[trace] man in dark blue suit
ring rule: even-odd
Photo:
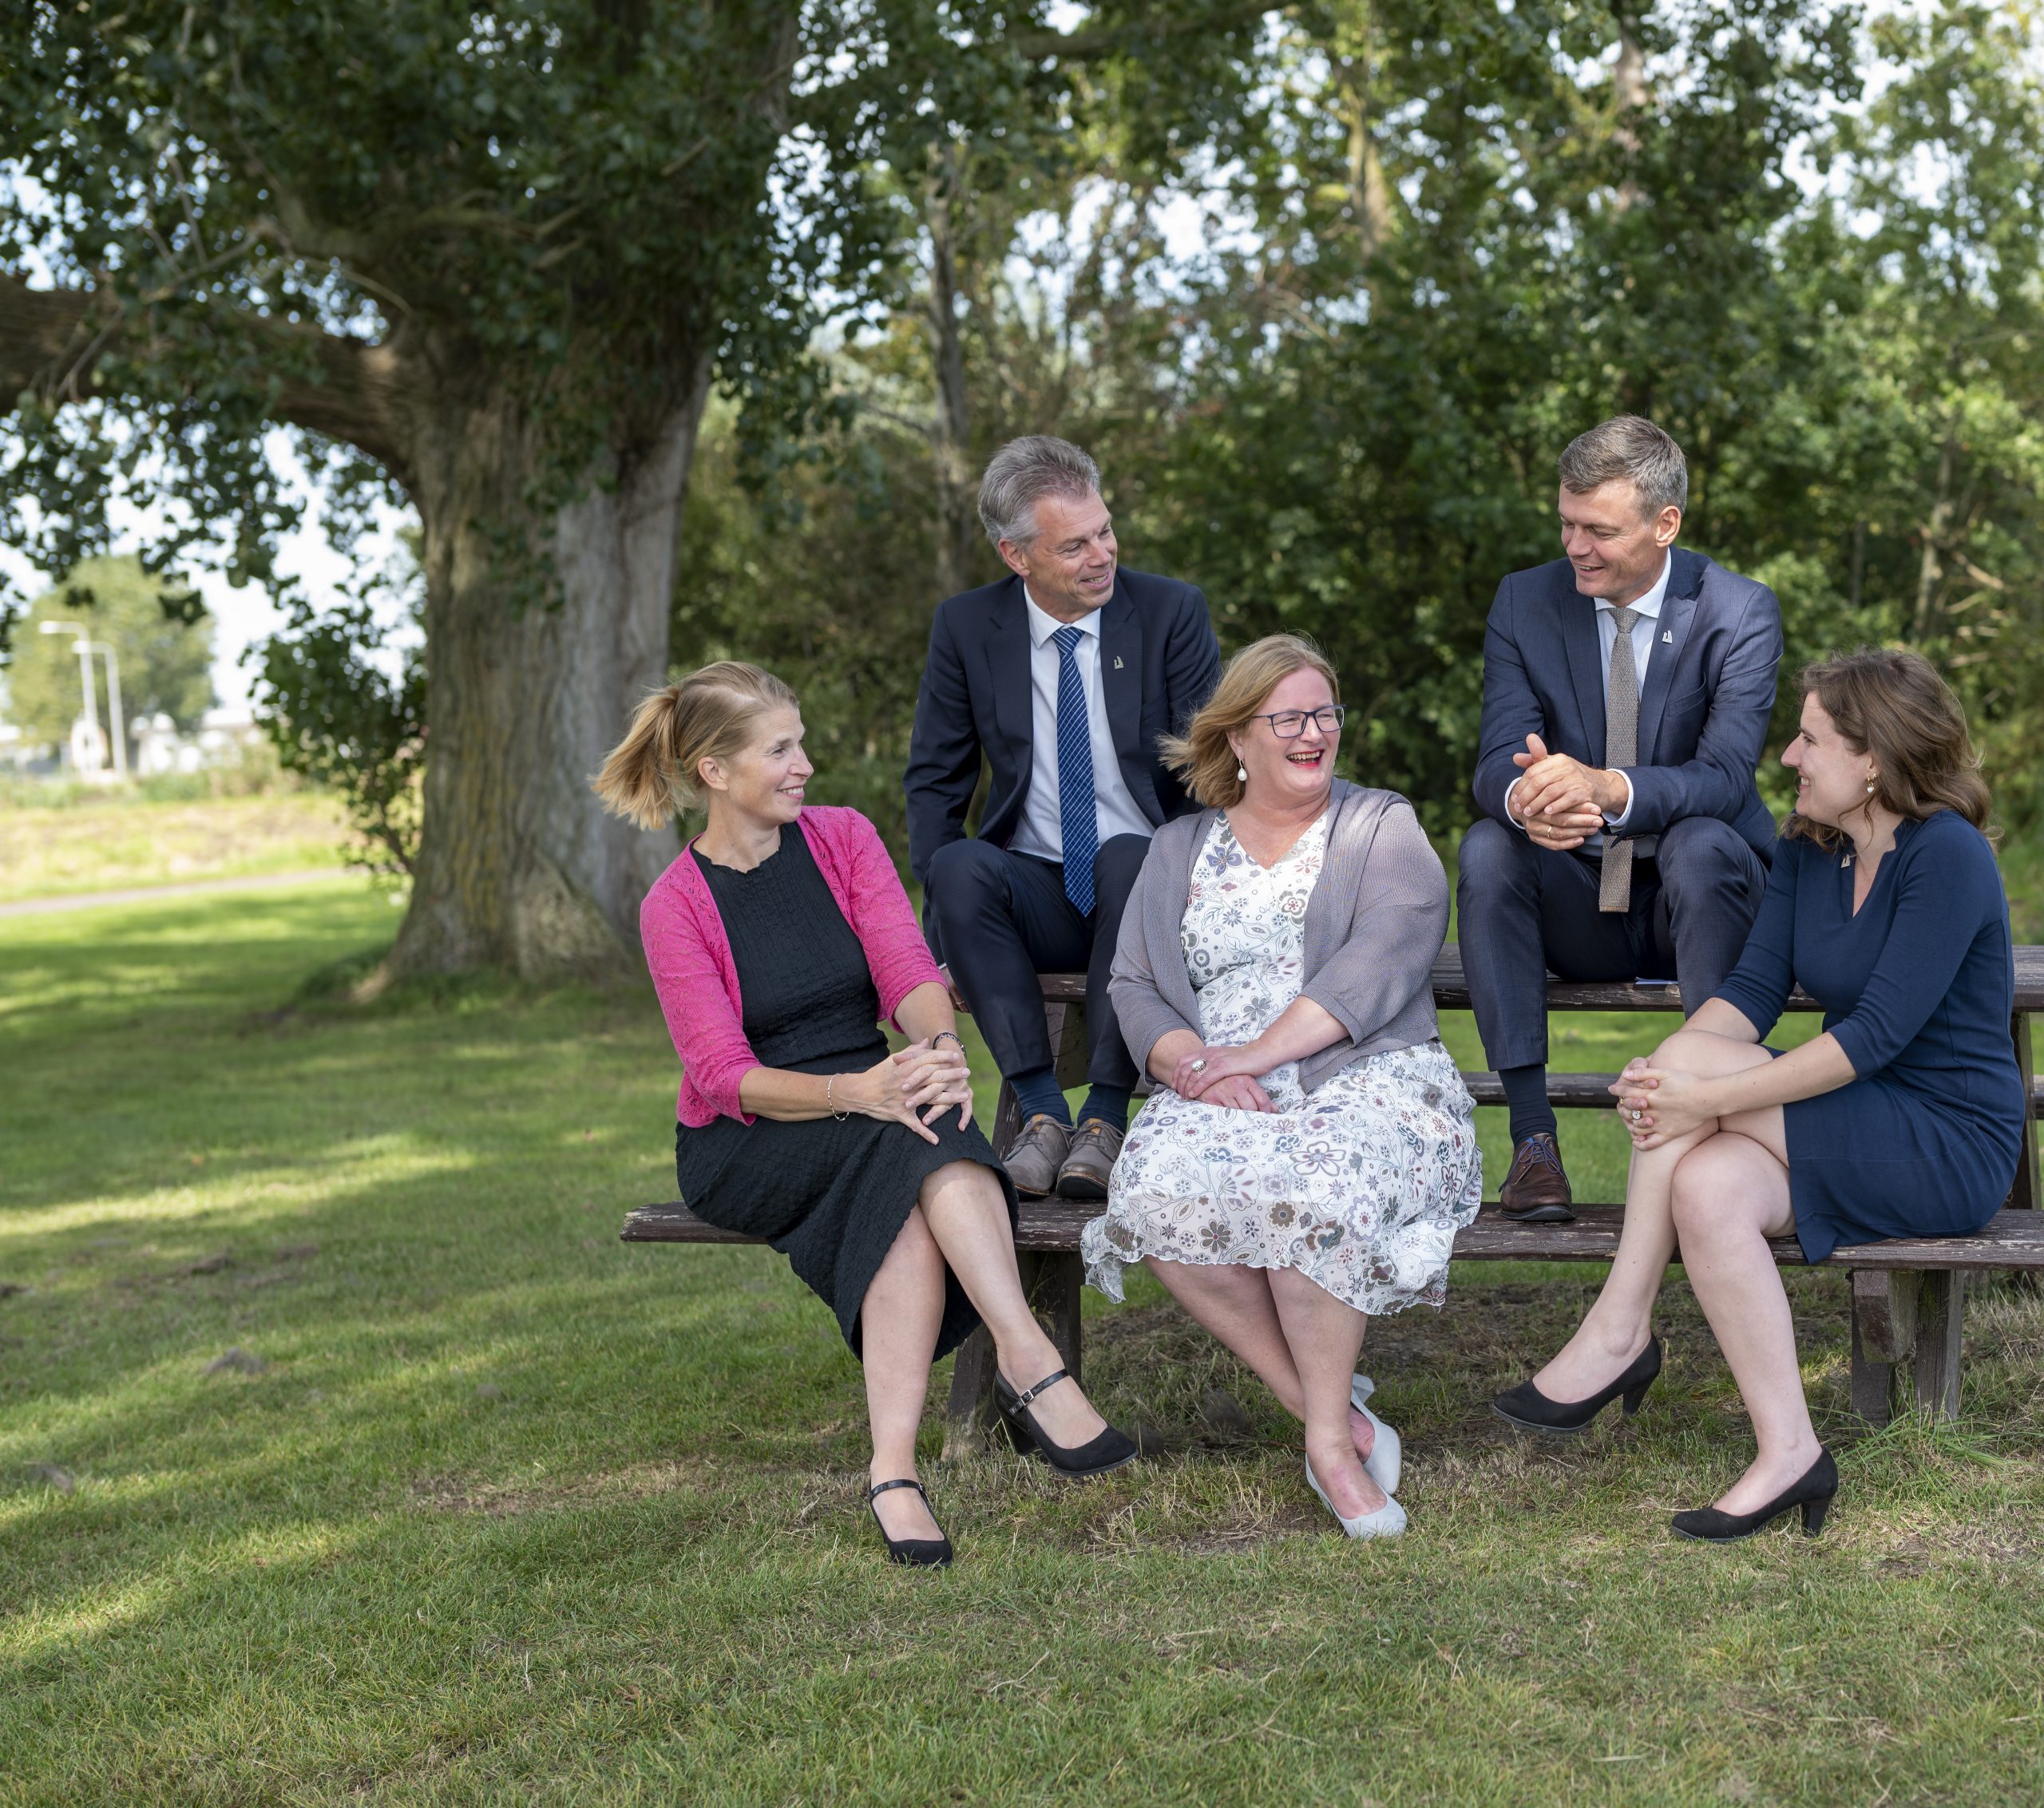
[[[1573,1216],[1546,1090],[1546,971],[1573,980],[1677,979],[1686,1012],[1708,998],[1737,960],[1763,894],[1776,827],[1755,786],[1783,646],[1779,604],[1772,591],[1675,544],[1687,498],[1686,461],[1674,441],[1647,421],[1629,415],[1604,422],[1570,444],[1560,462],[1563,559],[1504,579],[1487,621],[1479,758],[1472,789],[1483,815],[1462,841],[1458,881],[1458,938],[1480,1033],[1506,1092],[1515,1155],[1499,1197],[1507,1217],[1557,1222]]]
[[[1194,806],[1158,755],[1159,737],[1181,730],[1218,682],[1220,657],[1202,592],[1190,584],[1118,568],[1116,542],[1092,458],[1068,441],[1035,435],[1004,445],[988,465],[979,494],[979,515],[1012,575],[940,603],[933,625],[905,775],[911,868],[925,889],[925,936],[1018,1097],[1024,1125],[1005,1162],[1019,1192],[1103,1200],[1137,1076],[1106,989],[1123,909],[1156,826]],[[1064,969],[1085,971],[1090,1089],[1075,1129],[1053,1067],[1037,975]],[[984,759],[989,781],[976,839],[965,828]]]

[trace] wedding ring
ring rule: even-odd
[[[1196,1073],[1204,1072],[1207,1066],[1207,1061],[1202,1058],[1194,1061],[1190,1066],[1190,1071]]]
[[[1631,1111],[1630,1115],[1633,1121],[1637,1123],[1642,1121],[1642,1113],[1640,1110],[1635,1109]]]

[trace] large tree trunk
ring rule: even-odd
[[[411,900],[389,965],[394,977],[492,966],[529,978],[570,975],[604,979],[642,973],[636,924],[641,898],[675,853],[672,832],[644,833],[603,812],[588,784],[641,696],[667,680],[669,616],[679,513],[707,386],[701,379],[641,451],[600,459],[584,496],[561,509],[534,540],[551,544],[555,580],[521,608],[507,606],[508,568],[489,540],[489,524],[517,528],[537,446],[534,427],[509,401],[490,398],[426,422],[414,465],[427,581],[428,741],[422,826]]]

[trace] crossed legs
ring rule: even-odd
[[[1030,1311],[1020,1280],[1005,1201],[993,1174],[978,1163],[961,1160],[932,1173],[865,1296],[860,1315],[863,1364],[873,1442],[872,1481],[916,1478],[915,1449],[943,1308],[947,1265],[988,1327],[1002,1375],[1024,1390],[1062,1366],[1055,1346]],[[1083,1444],[1105,1427],[1077,1386],[1061,1384],[1032,1402],[1031,1410],[1048,1434],[1062,1445]],[[890,1536],[931,1539],[940,1535],[921,1497],[909,1490],[879,1496],[875,1505]]]
[[[1305,1429],[1305,1446],[1316,1475],[1341,1512],[1350,1517],[1383,1506],[1384,1495],[1361,1466],[1373,1446],[1373,1428],[1350,1404],[1351,1383],[1366,1323],[1365,1315],[1347,1306],[1297,1270],[1180,1263],[1152,1258],[1146,1264],[1187,1314],[1244,1362]]]
[[[1777,1106],[1727,1116],[1653,1150],[1633,1153],[1620,1246],[1603,1288],[1574,1336],[1533,1380],[1543,1395],[1563,1402],[1584,1399],[1607,1383],[1646,1347],[1652,1307],[1678,1240],[1689,1280],[1745,1399],[1759,1446],[1754,1462],[1717,1504],[1726,1512],[1749,1512],[1780,1493],[1816,1462],[1819,1449],[1804,1395],[1787,1295],[1767,1241],[1793,1231],[1783,1110]],[[1682,1031],[1664,1040],[1653,1057],[1655,1066],[1711,1078],[1736,1072],[1771,1059],[1765,1050],[1706,1031]]]

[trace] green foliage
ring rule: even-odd
[[[321,611],[301,610],[289,630],[265,640],[259,649],[258,671],[264,728],[285,770],[337,792],[367,848],[370,867],[390,874],[410,875],[417,857],[420,824],[420,789],[426,754],[426,661],[423,639],[417,636],[419,597],[414,584],[411,606],[397,623],[378,607],[373,587]],[[399,648],[392,645],[408,627],[414,631]]]
[[[1649,412],[1685,444],[1693,477],[1686,542],[1778,589],[1788,631],[1778,734],[1794,721],[1793,672],[1804,660],[1866,640],[1920,645],[1949,672],[1971,712],[2005,818],[2034,821],[2044,766],[2044,94],[2022,18],[1969,5],[1864,27],[1852,9],[1709,4],[1626,18],[1568,5],[1441,6],[1381,1],[1288,11],[1255,53],[1260,72],[1203,192],[1232,228],[1191,265],[1170,258],[1156,222],[1169,190],[1074,89],[1085,156],[1012,165],[971,203],[958,281],[974,464],[1013,431],[1065,432],[1099,455],[1127,562],[1201,583],[1226,647],[1282,627],[1316,635],[1343,671],[1354,769],[1412,795],[1437,831],[1467,821],[1485,614],[1502,575],[1556,556],[1554,460],[1575,433],[1621,409]],[[923,627],[937,586],[913,582],[917,538],[930,536],[927,401],[935,385],[924,325],[907,293],[885,327],[842,353],[838,378],[858,412],[836,456],[792,485],[806,511],[770,527],[740,496],[720,493],[691,543],[718,584],[684,587],[676,659],[760,638],[821,700],[833,673],[790,622],[826,568],[836,638],[895,648]],[[914,663],[893,654],[859,690],[858,716],[811,722],[873,794],[901,765]],[[719,563],[722,533],[775,540],[774,581]],[[835,563],[836,522],[854,508],[887,556]],[[1893,78],[1862,109],[1857,71],[1880,58]]]
[[[38,632],[46,620],[82,623],[93,642],[114,648],[131,743],[135,725],[160,713],[169,716],[180,731],[193,732],[215,700],[211,682],[212,625],[189,592],[162,578],[151,576],[133,556],[88,559],[30,604],[12,664],[6,671],[4,714],[34,738],[62,745],[83,705],[76,635]],[[97,716],[104,733],[108,725],[105,661],[93,656]]]

